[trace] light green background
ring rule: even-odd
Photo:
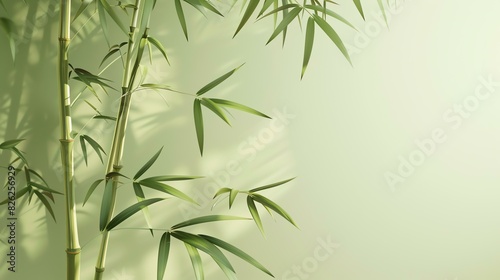
[[[147,81],[167,83],[177,89],[192,92],[219,75],[245,62],[245,66],[209,95],[243,103],[275,116],[284,110],[291,116],[284,122],[278,116],[276,123],[237,112],[231,128],[206,113],[206,152],[203,158],[199,157],[191,113],[192,99],[172,94],[162,94],[166,101],[154,92],[141,92],[135,96],[127,142],[123,174],[133,174],[161,145],[165,148],[158,163],[148,174],[205,174],[205,179],[176,185],[207,204],[216,184],[226,181],[227,186],[244,189],[296,176],[297,180],[265,193],[285,208],[301,227],[298,231],[279,217],[274,220],[263,213],[267,238],[262,237],[252,222],[222,223],[218,226],[196,227],[193,232],[211,233],[239,246],[267,265],[279,280],[311,279],[316,280],[496,280],[500,278],[500,125],[500,86],[491,87],[492,93],[481,100],[474,96],[482,78],[500,82],[500,32],[500,2],[491,0],[467,1],[397,0],[398,8],[388,12],[390,31],[382,25],[376,1],[365,0],[367,20],[363,22],[351,1],[342,0],[338,11],[358,27],[359,33],[332,21],[351,52],[354,67],[350,66],[326,36],[318,32],[310,65],[305,77],[300,81],[304,33],[295,24],[283,49],[277,40],[265,47],[273,23],[265,20],[247,25],[236,38],[231,39],[240,15],[234,10],[225,19],[209,15],[207,19],[189,9],[190,42],[184,40],[170,1],[159,1],[151,33],[166,45],[172,65],[168,66],[156,52]],[[20,45],[16,62],[12,62],[4,41],[0,46],[1,136],[6,139],[23,137],[29,139],[20,147],[27,152],[33,168],[43,173],[53,187],[59,189],[58,125],[56,83],[57,20],[55,1],[28,1],[29,7],[20,2],[10,6],[13,18],[30,40]],[[65,266],[62,200],[57,198],[57,224],[37,205],[19,207],[18,245],[18,273],[7,273],[4,261],[0,266],[0,279],[64,279]],[[158,232],[153,239],[147,232],[117,231],[112,237],[107,265],[107,280],[155,279]],[[97,247],[99,198],[96,194],[84,208],[79,208],[80,236],[84,245],[82,279],[91,279]],[[70,54],[73,65],[95,71],[106,49],[100,29],[89,24],[75,40]],[[187,208],[185,204],[172,200],[151,208],[156,226],[165,228],[195,214],[227,213],[225,203],[215,207]],[[401,182],[392,187],[386,182],[387,171],[397,175],[403,158],[418,160],[418,142],[428,141],[436,129],[443,134],[432,153]],[[79,157],[76,169],[79,207],[90,183],[102,175],[103,167],[93,153],[88,168]],[[166,279],[194,279],[189,259],[182,245],[177,243],[173,248]],[[265,274],[232,257],[240,279],[267,279]],[[96,125],[85,130],[108,147],[111,130],[104,125]],[[76,106],[75,128],[81,127],[91,113],[83,103]],[[204,258],[209,279],[224,279],[223,275],[208,258]],[[124,186],[120,195],[121,209],[135,200],[129,186]],[[111,113],[117,94],[111,92],[99,109]],[[459,126],[453,109],[461,104],[468,108]],[[139,215],[122,227],[143,227],[143,219]],[[248,215],[242,198],[232,214]],[[119,80],[119,66],[107,71],[104,76]],[[259,146],[252,157],[247,150],[256,137]],[[330,252],[320,249],[329,240],[336,245]],[[3,153],[0,165],[6,165],[10,155]],[[123,36],[117,31],[112,35],[120,41]],[[6,248],[0,243],[3,258]],[[5,218],[5,206],[0,211]]]

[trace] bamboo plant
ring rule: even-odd
[[[228,109],[238,110],[264,118],[271,118],[264,113],[236,102],[213,97],[206,97],[212,90],[232,76],[241,66],[234,68],[201,87],[197,92],[187,93],[163,84],[147,84],[141,80],[142,59],[145,52],[155,48],[169,62],[165,48],[161,42],[150,35],[150,17],[154,16],[157,0],[110,1],[106,0],[60,0],[58,69],[59,75],[60,140],[61,162],[63,168],[66,226],[67,280],[80,280],[80,249],[76,208],[73,149],[75,140],[79,142],[85,162],[88,163],[88,145],[103,160],[103,154],[108,156],[103,177],[96,180],[89,188],[83,202],[84,206],[96,189],[103,185],[99,218],[99,228],[101,236],[99,251],[96,257],[94,280],[105,279],[106,259],[111,234],[120,224],[138,212],[142,212],[153,237],[155,231],[160,231],[157,266],[157,280],[164,279],[170,252],[170,244],[176,240],[184,244],[191,260],[196,279],[204,279],[204,272],[199,251],[209,254],[229,279],[236,279],[234,268],[220,249],[224,249],[249,263],[266,274],[273,277],[272,273],[255,259],[236,247],[216,237],[191,233],[183,229],[193,225],[232,220],[253,220],[263,235],[264,228],[257,204],[270,213],[275,212],[297,228],[296,223],[284,209],[270,199],[262,195],[263,191],[280,186],[292,180],[288,179],[247,190],[231,188],[222,188],[214,194],[214,201],[226,195],[230,209],[238,196],[245,196],[250,218],[222,215],[201,216],[178,223],[168,228],[154,228],[151,223],[148,206],[162,202],[166,197],[145,198],[144,188],[155,190],[190,203],[197,203],[194,199],[171,185],[170,182],[197,179],[201,176],[164,174],[143,178],[145,173],[152,167],[160,156],[161,149],[150,158],[134,175],[122,174],[126,132],[134,93],[140,90],[152,90],[188,94],[193,100],[193,121],[200,154],[204,152],[204,113],[211,112],[229,125]],[[352,63],[346,48],[328,18],[355,28],[350,22],[332,10],[336,3],[332,1],[260,0],[249,0],[242,4],[244,11],[234,34],[235,37],[252,18],[260,20],[270,17],[274,18],[274,27],[267,43],[272,42],[281,35],[284,45],[289,25],[295,21],[305,24],[304,50],[300,78],[304,76],[311,57],[317,26],[332,41],[349,63]],[[119,107],[116,116],[102,115],[95,104],[85,100],[97,113],[91,119],[101,119],[114,122],[114,130],[108,152],[89,135],[84,134],[85,127],[74,130],[72,122],[72,105],[82,100],[82,91],[76,96],[70,92],[70,79],[82,83],[88,91],[96,97],[107,89],[113,90],[112,82],[103,77],[105,70],[112,64],[120,59],[124,62],[121,82]],[[86,23],[94,21],[102,27],[104,36],[109,43],[109,18],[123,33],[125,40],[112,45],[101,61],[102,70],[98,75],[70,64],[71,39],[71,24],[81,17]],[[15,139],[0,144],[0,149],[10,150],[18,156],[13,162],[19,161],[19,170],[26,173],[27,187],[18,192],[16,198],[35,194],[54,217],[51,206],[46,197],[53,198],[52,194],[62,194],[49,187],[40,174],[30,168],[26,159],[17,146],[23,139]],[[184,36],[189,40],[188,21],[183,8],[189,4],[201,12],[211,12],[220,16],[224,16],[211,1],[205,0],[174,0],[168,7],[175,10]],[[138,202],[133,204],[116,214],[117,193],[121,184],[131,185]],[[0,17],[0,25],[9,37],[11,52],[15,59],[15,45],[12,39],[13,22],[5,17]],[[364,14],[360,0],[353,1],[364,20]],[[86,11],[93,10],[98,14],[98,20],[87,16]],[[72,2],[78,2],[77,11],[72,15]],[[129,15],[128,29],[121,19]],[[42,184],[31,180],[30,175],[34,175]],[[384,2],[377,0],[383,12]]]

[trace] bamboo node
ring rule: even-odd
[[[70,40],[70,38],[62,38],[60,37],[58,38],[60,42],[69,42]]]
[[[97,268],[96,266],[96,272],[99,272],[100,273],[105,271],[105,268]]]
[[[71,249],[67,248],[69,249],[66,249],[66,253],[72,255],[76,255],[80,254],[81,250],[81,248],[77,248]]]
[[[70,138],[71,139],[60,139],[58,140],[62,143],[70,143],[74,142],[74,139]]]

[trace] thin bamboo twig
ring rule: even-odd
[[[79,242],[78,233],[76,212],[75,195],[73,184],[73,173],[74,169],[73,152],[73,140],[71,136],[72,127],[71,110],[71,101],[68,72],[69,65],[68,58],[68,50],[70,42],[71,0],[60,0],[60,22],[59,45],[59,66],[58,70],[59,74],[60,113],[61,129],[61,160],[64,173],[65,195],[66,229],[67,275],[68,280],[80,280],[80,254],[81,250]]]

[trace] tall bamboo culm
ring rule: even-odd
[[[78,234],[75,199],[75,194],[73,184],[73,172],[74,168],[73,155],[73,140],[71,136],[72,127],[72,123],[70,107],[71,102],[68,72],[68,50],[70,42],[71,3],[71,0],[60,0],[60,21],[59,44],[59,66],[58,70],[59,74],[59,84],[60,104],[61,136],[60,140],[61,146],[61,159],[64,175],[65,204],[66,220],[66,242],[67,264],[67,280],[80,280],[80,253],[81,251]]]
[[[127,125],[131,102],[131,69],[133,61],[133,52],[135,48],[135,42],[136,32],[141,4],[142,0],[136,0],[134,11],[131,22],[129,32],[128,50],[127,51],[125,67],[122,80],[122,92],[120,106],[118,112],[109,156],[106,170],[106,174],[113,172],[119,172],[122,168],[122,159]],[[105,229],[102,232],[100,247],[96,265],[94,280],[102,280],[105,268],[105,263],[109,240],[110,232]],[[106,187],[112,187],[111,209],[107,217],[106,223],[109,223],[113,215],[116,199],[116,193],[118,186],[118,177],[110,178],[106,176]],[[112,185],[108,184],[108,180],[113,180]]]

